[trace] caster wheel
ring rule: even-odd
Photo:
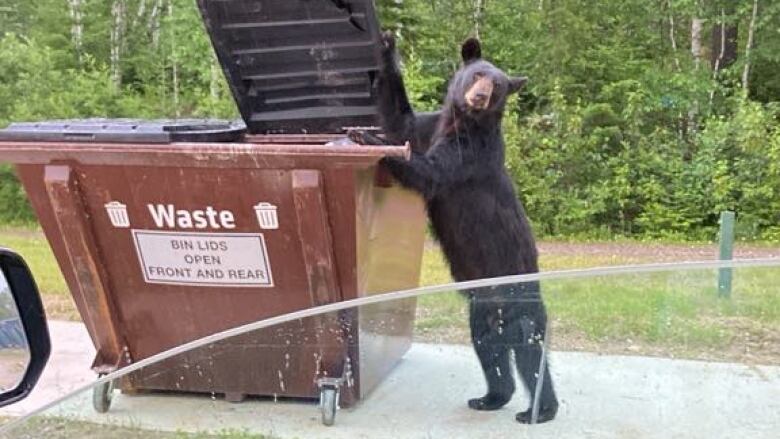
[[[113,381],[109,381],[95,386],[93,389],[93,408],[98,413],[105,413],[109,411],[113,395],[114,385]],[[102,378],[104,375],[100,373],[99,378]]]
[[[320,396],[320,406],[322,417],[322,421],[323,425],[328,426],[334,425],[339,395],[338,389],[333,388],[322,388]]]

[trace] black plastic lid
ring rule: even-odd
[[[163,120],[151,121],[127,119],[88,119],[84,120],[65,120],[38,122],[13,123],[7,128],[0,131],[0,140],[13,141],[104,142],[131,143],[209,142],[233,142],[241,140],[247,128],[241,121],[235,122],[212,120]]]
[[[342,133],[346,127],[377,126],[375,99],[371,86],[378,64],[379,25],[372,0],[198,0],[201,13],[241,114],[250,132],[257,134],[288,133]]]

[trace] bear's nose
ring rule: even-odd
[[[481,110],[486,109],[489,105],[494,86],[490,78],[482,77],[475,82],[470,88],[466,94],[466,100],[468,105],[474,109]]]
[[[488,107],[490,95],[488,93],[479,91],[473,93],[468,96],[468,104],[472,107],[476,109],[484,109]]]
[[[475,103],[481,103],[479,104],[485,103],[489,96],[487,93],[483,92],[479,92],[475,93],[472,99]]]

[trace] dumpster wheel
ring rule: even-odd
[[[326,426],[332,426],[335,422],[336,411],[338,406],[339,392],[338,387],[325,386],[320,389],[320,406],[322,417],[322,423]]]
[[[109,411],[113,395],[114,385],[113,381],[110,381],[93,386],[93,407],[96,412],[101,413],[105,413]],[[102,378],[106,374],[98,374],[98,379]]]

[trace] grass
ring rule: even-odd
[[[3,347],[0,351],[0,392],[6,391],[14,388],[21,380],[27,368],[30,358],[29,353],[27,349]]]
[[[64,279],[46,238],[39,232],[33,229],[0,229],[0,246],[12,249],[22,256],[29,265],[42,296],[49,318],[73,320],[80,319]]]
[[[630,352],[699,358],[780,363],[780,294],[777,289],[780,279],[780,268],[740,268],[734,270],[733,294],[730,299],[719,298],[717,292],[717,270],[676,271],[648,274],[635,274],[570,280],[562,279],[543,281],[542,288],[546,304],[553,327],[553,342],[558,348],[604,352]],[[468,321],[465,301],[453,292],[419,298],[417,329],[423,340],[468,343]],[[586,255],[556,255],[546,254],[539,259],[543,271],[603,266],[638,262],[629,258],[593,257]],[[433,248],[426,251],[423,266],[423,284],[434,285],[451,281],[441,252]]]

